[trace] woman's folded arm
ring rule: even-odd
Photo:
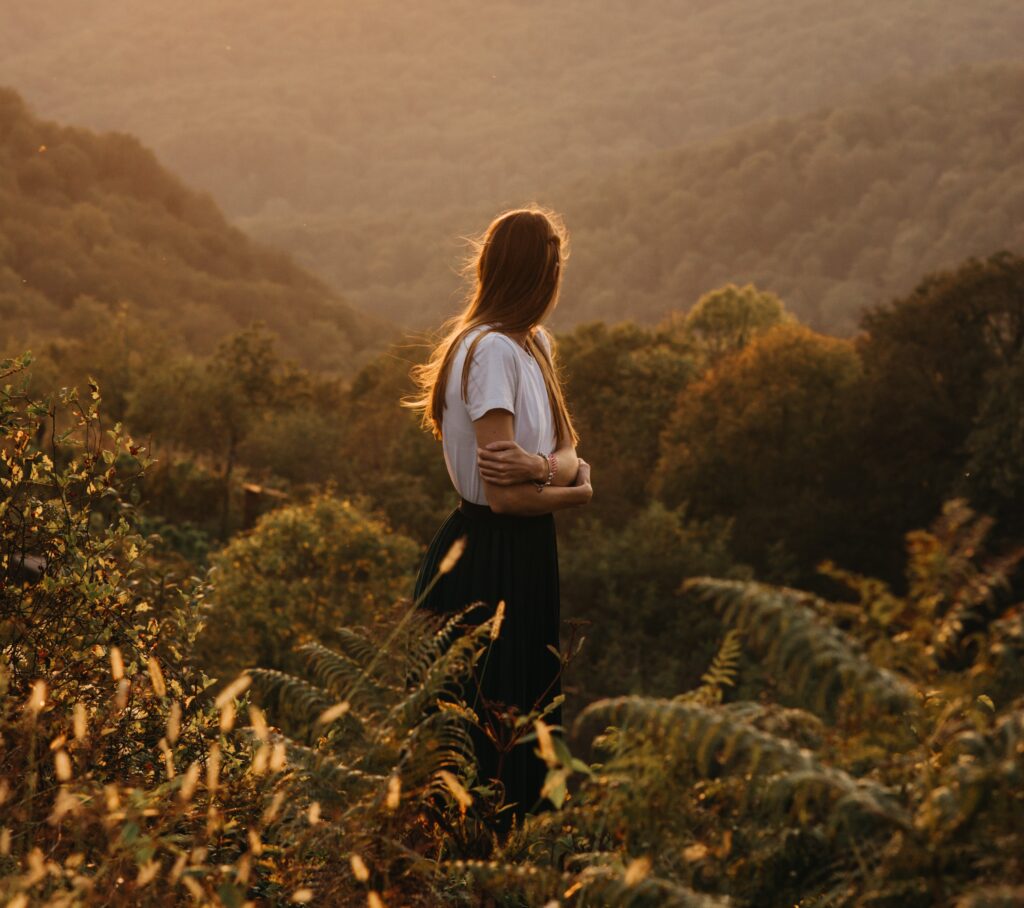
[[[590,483],[576,484],[580,462],[573,446],[564,444],[555,453],[559,464],[551,484],[540,489],[531,481],[510,483],[489,481],[485,472],[481,471],[485,495],[489,506],[495,513],[528,515],[547,513],[588,503],[592,495]],[[512,442],[514,429],[512,412],[502,409],[490,409],[474,422],[478,446],[482,450],[494,442]],[[541,478],[539,469],[537,479]]]

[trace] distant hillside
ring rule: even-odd
[[[118,133],[97,134],[36,119],[14,91],[0,89],[0,308],[4,352],[18,352],[34,342],[81,332],[82,321],[99,307],[126,306],[153,335],[203,353],[223,336],[259,319],[280,336],[282,352],[310,365],[348,372],[362,351],[383,341],[384,325],[360,314],[281,253],[260,246],[229,224],[209,196],[189,190],[132,136]]]
[[[456,252],[453,236],[482,225],[501,206],[541,196],[558,205],[551,192],[573,178],[594,179],[662,151],[762,119],[846,104],[866,85],[893,76],[919,77],[941,72],[956,64],[1018,57],[1024,36],[1024,5],[1017,0],[979,0],[958,4],[911,0],[877,0],[841,5],[828,0],[571,0],[555,4],[529,0],[392,0],[308,0],[299,7],[262,0],[213,0],[177,6],[148,0],[53,0],[39,4],[8,4],[0,37],[0,81],[15,85],[41,112],[92,127],[122,129],[137,135],[192,184],[208,190],[249,233],[279,242],[366,309],[422,323],[443,312],[457,283],[447,267]]]
[[[814,328],[850,332],[862,307],[911,291],[922,273],[950,266],[970,256],[1024,247],[1024,65],[963,69],[924,83],[894,83],[870,94],[855,105],[749,127],[718,140],[666,153],[604,180],[582,180],[555,194],[574,234],[574,253],[561,320],[639,318],[656,319],[672,308],[687,308],[705,291],[729,281],[752,282],[781,294],[789,308]]]

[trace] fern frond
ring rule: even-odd
[[[449,647],[455,637],[463,631],[462,624],[467,614],[479,607],[474,603],[446,616],[425,612],[422,622],[424,633],[410,635],[404,656],[407,667],[407,685],[411,686],[420,684],[429,668]]]
[[[419,684],[390,710],[388,722],[393,725],[410,726],[425,712],[429,704],[469,675],[477,656],[490,632],[491,618],[470,630],[458,636],[426,669]]]
[[[316,642],[299,645],[295,651],[304,657],[306,665],[315,680],[327,690],[336,700],[346,696],[356,683],[355,689],[357,698],[367,706],[371,707],[405,693],[399,686],[367,677],[363,666],[346,656]]]
[[[445,710],[441,710],[428,716],[410,730],[401,747],[401,757],[396,767],[402,777],[404,786],[415,787],[426,784],[443,768],[457,775],[468,775],[476,766],[473,743],[466,722],[458,715]]]
[[[833,718],[841,696],[864,710],[874,706],[899,716],[915,710],[918,702],[912,685],[904,678],[871,662],[857,641],[823,619],[805,603],[815,597],[798,591],[747,581],[736,581],[699,577],[684,581],[684,588],[702,600],[711,603],[727,625],[744,632],[747,649],[780,679],[803,706],[826,718]]]
[[[870,812],[902,828],[909,828],[910,820],[903,808],[887,789],[876,783],[855,778],[842,771],[821,763],[812,751],[757,729],[723,711],[694,704],[638,697],[624,697],[598,701],[586,707],[574,722],[573,731],[577,735],[587,723],[611,724],[619,729],[619,748],[608,762],[607,771],[614,772],[620,763],[627,765],[638,757],[629,743],[637,734],[656,748],[661,766],[680,757],[691,762],[696,772],[706,778],[727,774],[741,774],[750,778],[751,787],[766,787],[778,797],[792,796],[797,806],[807,803],[833,804],[845,797],[850,797],[849,805],[856,804],[865,809],[870,802]]]
[[[346,655],[362,667],[369,665],[376,657],[380,648],[360,627],[342,627],[334,630],[332,635],[338,647],[342,649]],[[382,668],[386,667],[382,663]]]
[[[691,702],[706,705],[713,705],[721,703],[723,695],[723,687],[735,685],[740,657],[742,653],[741,634],[737,629],[728,629],[722,643],[709,668],[702,676],[702,685],[695,689],[678,695],[673,699],[682,702]]]
[[[273,669],[254,668],[246,670],[252,679],[254,686],[262,692],[278,715],[286,716],[289,722],[313,732],[322,713],[337,702],[328,691],[301,678]],[[349,734],[357,734],[361,737],[363,733],[362,721],[350,710],[335,721]]]

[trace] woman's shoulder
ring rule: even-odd
[[[505,334],[489,325],[481,325],[470,329],[464,336],[462,342],[462,349],[467,352],[471,344],[474,348],[474,359],[483,356],[503,358],[517,355],[517,343]]]

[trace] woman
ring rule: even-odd
[[[536,206],[500,214],[477,242],[470,266],[474,284],[464,310],[445,325],[443,336],[426,363],[412,369],[420,394],[403,402],[422,412],[423,423],[442,443],[447,468],[461,502],[437,531],[421,567],[415,590],[417,599],[428,587],[445,555],[456,541],[465,536],[466,548],[452,570],[442,576],[421,604],[429,610],[448,614],[478,601],[483,605],[469,614],[471,623],[482,621],[505,603],[499,634],[480,663],[467,698],[486,722],[488,706],[500,703],[524,713],[547,704],[560,693],[559,660],[549,648],[559,645],[559,586],[554,511],[587,504],[592,496],[589,465],[576,455],[577,437],[562,393],[550,335],[540,324],[556,306],[566,248],[566,233],[559,217]],[[481,781],[498,778],[518,818],[538,806],[545,770],[532,745],[498,746],[476,728],[473,733]],[[560,724],[560,707],[545,717],[549,723]]]

